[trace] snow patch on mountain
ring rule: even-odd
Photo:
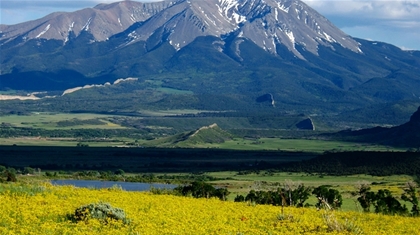
[[[92,20],[92,17],[90,17],[86,23],[82,28],[83,31],[83,28],[86,32],[87,31],[89,30],[89,26]]]
[[[48,24],[43,31],[38,34],[35,38],[39,38],[40,37],[44,34],[50,29],[51,25],[52,24]]]
[[[335,42],[333,43],[338,42],[336,40],[326,33],[324,31],[323,34],[328,41],[331,42]]]
[[[290,13],[289,12],[290,7],[287,7],[280,2],[277,2],[278,9],[279,9],[286,13]]]
[[[297,43],[295,42],[295,38],[292,31],[286,31],[285,33],[288,37],[292,43],[293,44]]]

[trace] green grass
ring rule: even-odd
[[[160,87],[162,88],[158,88],[155,90],[159,91],[169,94],[195,94],[191,91],[185,90],[171,89],[173,88]]]
[[[143,110],[141,111],[141,115],[146,116],[154,116],[158,117],[167,116],[171,116],[187,114],[195,114],[209,112],[215,112],[217,111],[205,110],[187,109],[172,109],[170,110],[153,110],[155,111],[149,110]]]
[[[76,147],[79,140],[71,138],[48,138],[26,137],[21,137],[19,138],[0,138],[0,146],[9,146],[13,145],[22,146],[47,146],[51,147],[55,146],[68,147]],[[125,138],[119,138],[118,141],[96,141],[82,142],[89,145],[89,147],[104,147],[125,146],[125,142],[133,142],[133,140]]]
[[[377,145],[363,144],[347,142],[318,140],[296,139],[267,138],[263,138],[256,140],[252,140],[236,138],[233,140],[228,140],[223,143],[197,143],[182,147],[203,148],[213,148],[231,150],[248,150],[252,151],[265,150],[303,152],[321,153],[327,151],[406,151],[406,149]],[[77,139],[67,138],[69,139],[61,138],[40,138],[22,137],[20,138],[0,138],[0,145],[12,145],[14,144],[22,146],[74,146],[78,141]],[[122,140],[118,142],[107,142],[97,141],[89,142],[89,147],[121,146],[125,143],[133,142],[136,140],[129,138],[117,138]],[[152,146],[160,144],[159,139],[150,141],[139,140],[138,144],[152,147]],[[102,126],[94,125],[91,127],[102,128]],[[72,126],[70,127],[63,127],[68,129],[77,127]],[[82,127],[88,129],[89,125],[85,125]],[[149,142],[154,143],[150,146]]]
[[[33,113],[30,115],[14,115],[0,116],[0,122],[10,124],[16,127],[21,127],[40,128],[49,130],[60,129],[78,129],[82,128],[87,129],[117,129],[126,128],[109,121],[109,119],[113,117],[112,115],[106,115],[83,113],[79,114],[59,113]],[[75,125],[62,127],[56,124],[61,121],[81,120],[81,121],[90,119],[97,119],[104,123],[101,125]]]
[[[212,148],[250,150],[271,150],[294,151],[314,152],[337,151],[405,151],[406,149],[378,145],[336,141],[330,141],[311,139],[293,139],[271,138],[250,139],[234,138],[236,139],[225,141],[224,143],[212,144],[197,144],[193,147]]]

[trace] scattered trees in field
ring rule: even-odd
[[[310,197],[311,188],[307,187],[300,183],[295,183],[289,180],[276,190],[268,191],[259,191],[251,190],[244,198],[242,195],[238,195],[235,199],[236,202],[249,201],[258,204],[268,204],[278,206],[294,206],[298,207],[309,206],[304,202]]]
[[[312,194],[314,194],[318,200],[317,204],[315,206],[320,209],[323,205],[327,205],[332,207],[328,209],[337,209],[341,207],[342,203],[342,197],[339,191],[334,189],[329,188],[328,186],[323,185],[316,188],[312,191]]]
[[[173,190],[184,196],[191,196],[195,198],[207,198],[216,197],[222,200],[226,200],[226,198],[229,194],[230,192],[225,188],[216,188],[209,184],[201,181],[195,181],[191,183],[192,184],[177,187]]]
[[[417,190],[417,184],[413,182],[408,182],[404,188],[404,192],[401,196],[401,200],[412,203],[411,213],[410,214],[406,206],[406,205],[401,204],[397,197],[393,196],[388,189],[381,189],[376,192],[370,191],[370,186],[368,182],[359,182],[356,186],[356,190],[353,194],[353,196],[357,196],[357,200],[365,212],[370,212],[373,206],[375,212],[377,213],[395,215],[404,215],[419,216],[419,209],[418,204],[420,195]]]
[[[408,182],[405,187],[404,190],[404,192],[401,197],[402,200],[409,202],[412,204],[411,214],[414,216],[420,216],[420,212],[419,203],[420,193],[417,189],[418,185],[414,182]]]
[[[378,213],[394,215],[398,214],[399,215],[405,215],[409,212],[408,211],[405,205],[401,205],[401,203],[393,196],[392,195],[390,191],[386,189],[380,189],[375,195],[373,202],[373,204],[375,208],[375,212]]]

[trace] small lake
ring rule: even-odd
[[[103,188],[110,188],[114,186],[120,187],[126,191],[148,191],[151,187],[161,189],[172,189],[178,186],[170,184],[150,183],[127,182],[111,181],[89,180],[51,180],[52,185],[72,185],[76,187],[90,188],[94,188],[98,189]]]

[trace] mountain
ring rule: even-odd
[[[122,78],[134,77],[139,79],[129,87],[102,90],[107,96],[93,98],[102,101],[109,97],[125,99],[120,92],[127,94],[124,103],[136,96],[136,105],[143,102],[144,106],[158,108],[181,108],[211,110],[251,110],[255,107],[316,115],[334,115],[345,113],[348,118],[357,110],[381,104],[409,101],[420,102],[420,51],[404,51],[393,45],[354,38],[341,31],[324,17],[301,1],[297,0],[172,0],[149,3],[126,1],[100,5],[70,13],[54,13],[40,19],[15,25],[2,25],[0,31],[1,69],[0,76],[0,89],[7,90],[44,91],[59,91],[92,84],[102,84]],[[93,102],[92,95],[85,92],[75,92],[80,98],[87,97]],[[270,93],[270,102],[258,102],[259,98]],[[115,110],[119,107],[108,104],[109,109]],[[88,106],[84,105],[77,110],[85,110]],[[407,117],[400,116],[396,122],[400,121]],[[124,111],[131,111],[128,106]]]
[[[83,9],[78,11],[69,13],[65,12],[58,12],[50,14],[40,19],[9,26],[5,25],[1,25],[1,39],[2,43],[8,43],[21,44],[34,39],[59,40],[64,44],[73,38],[76,38],[87,32],[92,35],[92,39],[96,41],[105,41],[110,37],[127,29],[133,24],[137,22],[143,22],[158,12],[174,3],[167,1],[152,3],[143,3],[131,1],[124,1],[108,4],[100,4],[92,8]]]
[[[249,1],[241,0],[226,0],[184,1],[164,1],[152,3],[142,3],[130,1],[118,2],[110,4],[100,4],[94,7],[70,13],[54,13],[40,19],[15,25],[2,27],[1,39],[2,44],[12,42],[19,45],[34,39],[59,40],[65,45],[70,39],[80,37],[86,31],[91,37],[91,43],[105,41],[114,35],[122,32],[134,24],[139,23],[127,31],[130,41],[125,45],[140,41],[152,40],[151,44],[157,44],[167,40],[177,51],[201,36],[230,37],[248,39],[263,49],[272,53],[277,53],[277,44],[282,44],[297,57],[304,59],[303,55],[298,51],[295,44],[303,46],[305,50],[318,54],[318,45],[330,46],[334,43],[353,51],[361,53],[358,43],[349,36],[340,31],[325,18],[300,1],[254,0]]]

